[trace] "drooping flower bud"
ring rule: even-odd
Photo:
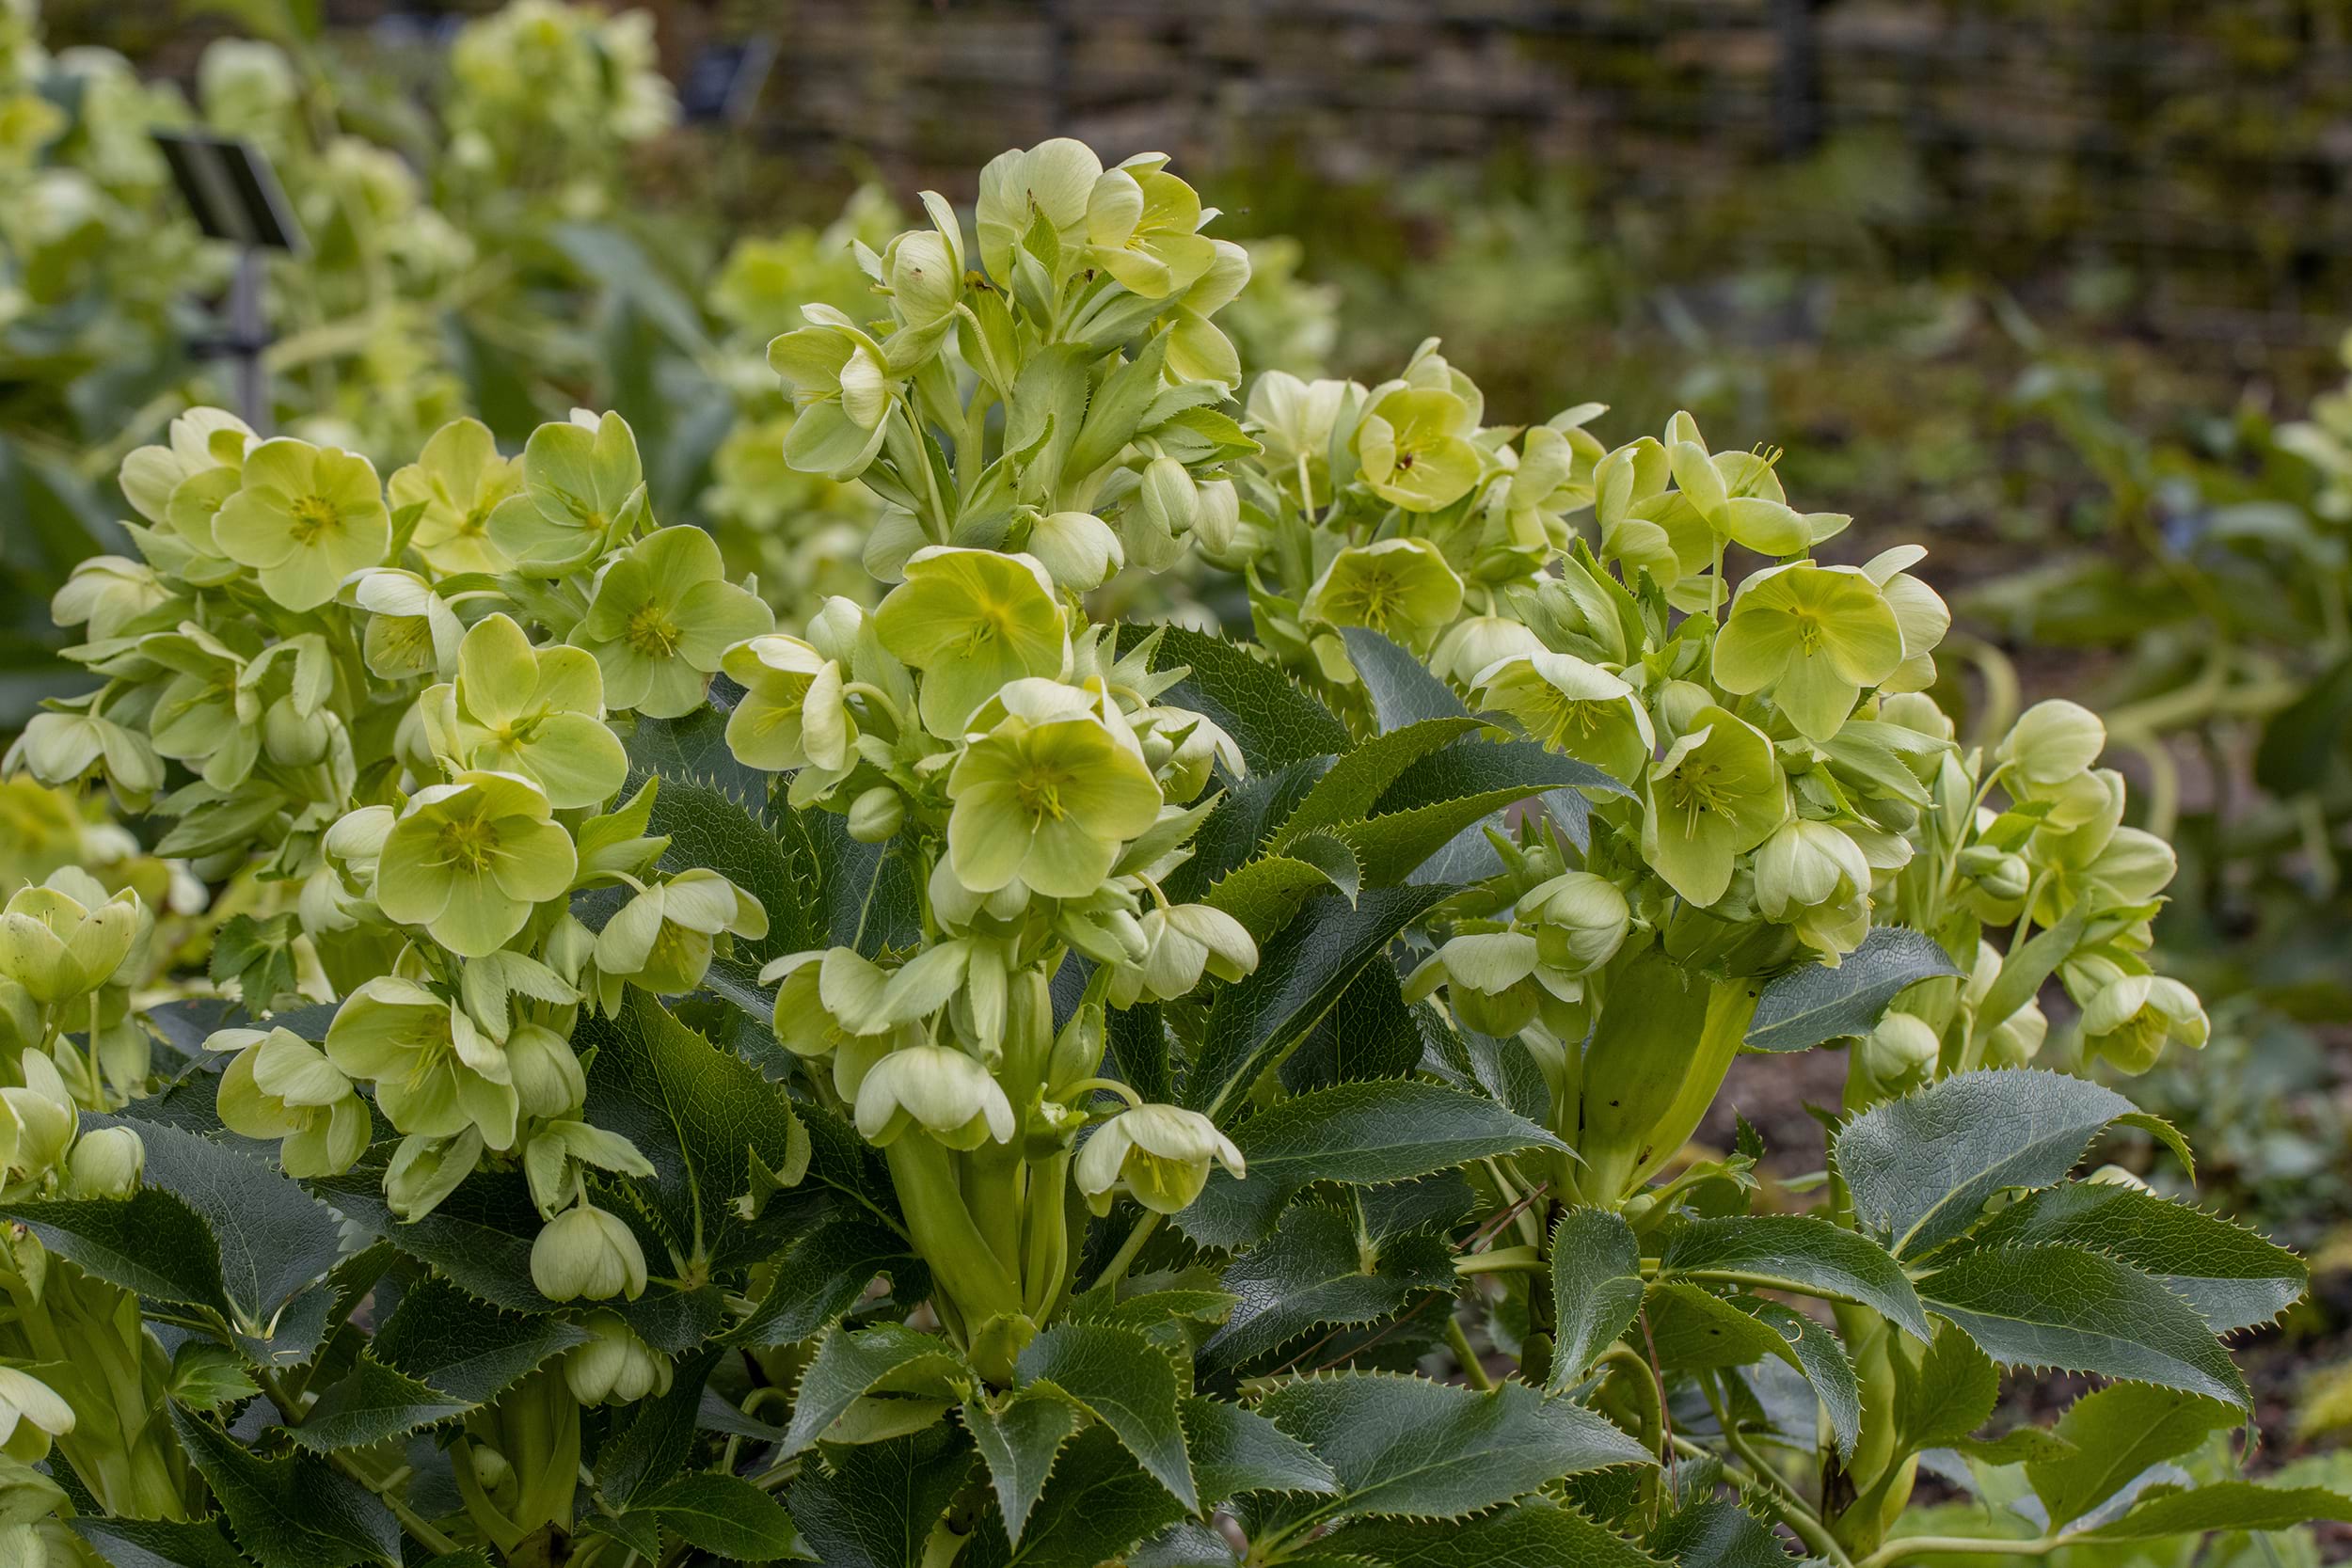
[[[1193,1202],[1205,1185],[1212,1164],[1221,1164],[1236,1179],[1246,1175],[1244,1156],[1204,1115],[1172,1106],[1151,1104],[1126,1109],[1097,1129],[1080,1151],[1073,1170],[1076,1184],[1097,1214],[1107,1212],[1117,1193],[1122,1189],[1149,1210],[1173,1215]]]
[[[601,1311],[591,1314],[580,1325],[592,1337],[566,1352],[563,1366],[565,1381],[574,1397],[586,1407],[605,1403],[626,1404],[667,1391],[673,1379],[671,1358],[653,1350],[616,1313]]]
[[[580,1298],[602,1300],[620,1295],[635,1300],[646,1288],[646,1264],[636,1236],[620,1218],[583,1201],[561,1214],[542,1230],[532,1249],[531,1269],[534,1284],[550,1300],[561,1302]]]

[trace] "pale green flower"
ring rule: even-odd
[[[785,459],[793,469],[848,481],[864,471],[880,451],[898,392],[884,347],[832,308],[810,304],[803,309],[811,325],[775,338],[769,346],[769,365],[790,388],[795,417],[785,445]]]
[[[1483,706],[1516,718],[1532,737],[1561,752],[1591,764],[1628,784],[1638,781],[1655,754],[1655,736],[1649,715],[1631,687],[1621,676],[1574,657],[1539,650],[1506,658],[1474,677]]]
[[[886,596],[874,613],[874,628],[887,651],[923,674],[918,700],[924,728],[945,739],[959,736],[970,715],[1009,682],[1025,677],[1057,677],[1068,668],[1071,653],[1066,621],[1048,574],[1033,557],[941,546],[918,551],[907,562],[905,580]]]
[[[1320,508],[1330,501],[1330,451],[1333,434],[1351,397],[1360,401],[1366,390],[1356,383],[1330,379],[1307,382],[1278,369],[1263,372],[1250,387],[1247,406],[1250,429],[1263,445],[1262,463],[1270,479],[1293,491],[1303,508]]]
[[[2090,770],[2106,746],[2106,734],[2100,717],[2079,705],[2064,699],[2051,699],[2033,705],[2019,717],[1997,749],[1996,756],[2023,784],[2046,789],[2060,785]]]
[[[2153,1067],[2169,1042],[2201,1049],[2209,1037],[2210,1026],[2204,1010],[2194,992],[2176,979],[2145,974],[2122,975],[2099,990],[2083,1008],[2082,1028],[2086,1049],[2127,1073],[2138,1074]]]
[[[745,695],[729,716],[725,734],[730,752],[743,765],[768,771],[788,771],[813,766],[832,774],[845,774],[854,764],[853,745],[859,730],[844,698],[845,673],[840,665],[800,638],[776,634],[752,638],[724,651],[723,671],[745,689]]]
[[[217,1110],[224,1127],[245,1137],[281,1141],[279,1164],[289,1176],[309,1178],[336,1175],[349,1168],[367,1148],[373,1132],[369,1111],[347,1074],[317,1048],[285,1028],[267,1031],[240,1029],[217,1031],[204,1041],[206,1050],[236,1053],[223,1073],[217,1094]]]
[[[1355,428],[1354,443],[1364,479],[1380,498],[1409,513],[1434,512],[1460,499],[1476,484],[1485,462],[1471,436],[1477,427],[1474,408],[1454,391],[1433,387],[1403,386],[1381,396]]]
[[[603,1300],[621,1295],[632,1301],[644,1293],[647,1281],[645,1259],[635,1235],[621,1218],[594,1207],[585,1198],[550,1222],[534,1242],[530,1261],[534,1284],[549,1300],[562,1302],[579,1299]]]
[[[1803,942],[1821,955],[1823,962],[1833,967],[1868,933],[1871,868],[1855,840],[1830,823],[1794,817],[1781,826],[1755,853],[1755,893],[1757,908],[1768,920],[1790,924]]]
[[[758,597],[728,580],[717,546],[708,533],[689,526],[658,530],[605,566],[585,616],[569,640],[592,652],[603,671],[604,701],[616,709],[634,709],[655,718],[678,718],[700,705],[728,646],[771,630],[772,614]]]
[[[1105,722],[1094,717],[1052,717],[1037,722],[1012,712],[992,731],[970,744],[949,775],[948,792],[954,803],[947,831],[950,855],[957,879],[975,892],[992,892],[1017,879],[1048,897],[1079,898],[1093,894],[1108,875],[1122,844],[1154,825],[1163,802],[1161,792],[1131,738],[1123,741]]]
[[[1799,564],[1761,572],[1743,584],[1713,645],[1713,677],[1724,689],[1740,695],[1769,689],[1772,700],[1801,734],[1818,742],[1833,738],[1850,716],[1862,690],[1890,677],[1905,657],[1901,632],[1894,610],[1876,583],[1858,569]]]
[[[390,506],[396,511],[421,505],[411,542],[437,573],[497,573],[509,569],[514,562],[490,535],[491,514],[522,485],[523,463],[501,456],[488,428],[469,417],[444,425],[424,444],[418,461],[394,472],[389,485]]]
[[[467,632],[457,651],[457,673],[453,693],[453,753],[466,768],[516,774],[537,783],[555,810],[599,805],[618,792],[627,776],[627,753],[604,720],[603,678],[597,659],[584,649],[563,645],[534,647],[520,627],[505,614],[492,614]]]
[[[39,1004],[70,1002],[107,985],[131,955],[147,923],[138,895],[128,888],[102,900],[95,886],[80,886],[87,901],[55,884],[20,888],[0,911],[0,974],[21,986]],[[69,868],[52,877],[52,884],[75,879],[85,885],[90,880]]]
[[[1126,1007],[1139,999],[1170,1000],[1192,993],[1206,973],[1225,981],[1235,981],[1257,969],[1258,949],[1247,927],[1227,912],[1206,904],[1184,904],[1152,908],[1139,921],[1149,948],[1141,963],[1121,968],[1114,973],[1109,996],[1112,1006]]]
[[[125,1125],[95,1129],[75,1138],[68,1161],[68,1190],[74,1198],[128,1198],[137,1192],[144,1171],[145,1145],[137,1131]]]
[[[1464,585],[1433,542],[1418,537],[1391,537],[1366,546],[1349,546],[1335,556],[1313,585],[1303,606],[1306,615],[1338,626],[1368,627],[1410,647],[1424,648],[1452,622],[1461,608]]]
[[[522,568],[551,577],[589,561],[632,531],[646,513],[641,459],[631,429],[617,414],[608,412],[592,422],[583,410],[570,421],[539,425],[527,442],[522,461],[522,489],[499,501],[488,515],[487,534],[491,546]]]
[[[596,944],[596,969],[610,982],[628,980],[661,995],[682,994],[698,987],[712,958],[715,941],[723,933],[756,941],[767,934],[768,921],[761,903],[715,871],[696,866],[637,893],[606,925]],[[608,1007],[617,1002],[617,996],[608,996]]]
[[[855,1094],[854,1121],[861,1135],[877,1148],[885,1147],[917,1125],[937,1141],[952,1148],[970,1150],[987,1142],[1010,1143],[1017,1130],[1014,1113],[1003,1090],[980,1063],[961,1052],[935,1045],[916,1045],[890,1053],[866,1071]]]
[[[75,1416],[71,1406],[48,1385],[25,1370],[0,1365],[0,1450],[22,1464],[36,1464],[48,1455],[53,1438],[71,1434],[75,1429]]]
[[[393,1127],[405,1134],[431,1139],[446,1138],[472,1128],[491,1148],[505,1149],[514,1144],[520,1101],[506,1053],[464,1010],[417,981],[380,975],[357,987],[338,1009],[326,1039],[326,1061],[351,1078],[373,1082],[377,1104]]]
[[[1246,1176],[1246,1162],[1240,1150],[1209,1119],[1199,1113],[1168,1105],[1148,1104],[1125,1109],[1095,1130],[1080,1150],[1072,1169],[1075,1184],[1097,1214],[1107,1213],[1114,1197],[1122,1191],[1153,1213],[1175,1214],[1190,1205],[1205,1186],[1212,1164],[1221,1164],[1236,1179]]]
[[[1698,907],[1715,904],[1728,887],[1739,856],[1761,844],[1790,814],[1787,784],[1770,737],[1724,709],[1709,705],[1696,710],[1688,728],[1648,773],[1643,831],[1643,858],[1683,897]]]
[[[375,470],[365,457],[289,438],[264,441],[245,456],[239,490],[222,504],[212,525],[219,547],[237,562],[255,569],[262,590],[286,609],[307,611],[331,600],[344,578],[362,568],[381,564],[390,543],[389,516]]]
[[[565,1353],[563,1366],[566,1386],[584,1407],[604,1404],[627,1405],[666,1392],[672,1384],[672,1358],[650,1348],[615,1312],[600,1311],[590,1314],[580,1325],[591,1338]]]
[[[8,1170],[21,1180],[40,1180],[54,1175],[66,1158],[78,1130],[79,1109],[52,1059],[39,1051],[24,1051],[16,1067],[24,1083],[0,1087],[0,1148]]]
[[[1217,255],[1214,243],[1197,232],[1204,218],[1198,195],[1182,180],[1166,172],[1164,154],[1143,154],[1102,174],[1093,183],[1086,205],[1087,261],[1101,267],[1137,296],[1157,300],[1185,291],[1209,271]]]
[[[1576,994],[1568,994],[1568,982],[1577,981],[1604,966],[1620,948],[1630,927],[1630,909],[1622,892],[1608,879],[1589,872],[1568,870],[1522,894],[1516,907],[1519,921],[1534,924],[1539,957],[1536,976],[1564,1000],[1576,1000]]]
[[[375,568],[364,571],[350,584],[347,600],[370,614],[361,647],[369,671],[386,681],[400,681],[418,675],[444,675],[455,659],[465,628],[453,610],[421,576],[399,568]]]
[[[1083,143],[1071,138],[1052,138],[1029,150],[1007,151],[991,160],[980,175],[976,211],[976,229],[983,264],[1000,285],[1010,284],[1012,252],[1041,218],[1056,235],[1057,247],[1073,255],[1084,240],[1092,192],[1104,171],[1097,155]]]
[[[514,774],[469,769],[451,784],[431,785],[416,792],[384,843],[377,864],[374,895],[379,910],[394,923],[425,926],[438,942],[464,957],[480,957],[498,950],[524,926],[534,905],[562,895],[578,868],[571,834],[551,820],[550,802],[535,783]]]

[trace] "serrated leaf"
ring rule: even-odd
[[[1204,633],[1172,626],[1156,628],[1163,640],[1153,659],[1157,669],[1188,666],[1191,673],[1159,699],[1163,704],[1198,712],[1216,723],[1234,739],[1252,771],[1349,750],[1351,738],[1340,721],[1279,670],[1238,645]]]
[[[1467,706],[1416,656],[1377,632],[1362,627],[1343,627],[1342,636],[1352,663],[1373,705],[1378,726],[1382,731],[1395,730],[1424,720],[1468,716]]]
[[[1626,794],[1625,786],[1594,767],[1527,741],[1470,738],[1421,758],[1384,791],[1368,816],[1327,830],[1355,850],[1366,886],[1384,886],[1413,878],[1423,863],[1491,816],[1515,803],[1565,786],[1603,794]]]
[[[1383,1563],[1391,1568],[1662,1568],[1661,1559],[1576,1511],[1533,1499],[1513,1508],[1458,1523],[1375,1521],[1346,1526],[1315,1546],[1333,1555],[1328,1561]]]
[[[388,1367],[456,1400],[471,1404],[486,1403],[556,1354],[587,1339],[588,1334],[573,1323],[552,1316],[527,1316],[499,1311],[442,1281],[426,1280],[409,1289],[371,1342],[370,1351]]]
[[[1317,1326],[1373,1323],[1392,1316],[1427,1291],[1452,1292],[1456,1283],[1449,1249],[1437,1238],[1407,1235],[1373,1249],[1360,1242],[1352,1214],[1311,1201],[1287,1210],[1272,1238],[1235,1259],[1225,1272],[1222,1284],[1237,1298],[1223,1325],[1201,1345],[1199,1357],[1205,1370],[1235,1368]]]
[[[1883,1239],[1898,1258],[1920,1256],[1979,1224],[1986,1200],[2004,1189],[2049,1187],[2067,1176],[2099,1131],[2133,1110],[2124,1097],[2087,1080],[2041,1069],[2015,1068],[1963,1072],[1912,1095],[1879,1104],[1840,1128],[1832,1141],[1832,1158],[1851,1191],[1859,1227]]]
[[[974,1380],[961,1354],[946,1339],[892,1323],[882,1323],[852,1334],[837,1327],[829,1332],[803,1377],[782,1451],[788,1456],[815,1442],[861,1398],[876,1392],[904,1392],[918,1386],[928,1389],[969,1384]]]
[[[1310,895],[1327,889],[1352,903],[1360,891],[1363,878],[1353,848],[1330,833],[1316,832],[1291,843],[1285,853],[1262,856],[1235,868],[1208,889],[1200,900],[1236,918],[1261,944],[1287,923]]]
[[[1069,1445],[1030,1517],[1021,1544],[1012,1546],[995,1516],[985,1516],[960,1560],[964,1568],[1091,1568],[1123,1559],[1132,1546],[1183,1517],[1184,1509],[1163,1485],[1143,1470],[1106,1427],[1089,1427]]]
[[[2051,1528],[2056,1530],[2090,1513],[2151,1465],[2191,1452],[2212,1433],[2236,1424],[2243,1417],[2234,1406],[2190,1393],[2124,1382],[2087,1394],[2070,1406],[2055,1427],[2055,1435],[2069,1446],[2060,1455],[2027,1459],[2026,1479],[2046,1509]]]
[[[1875,927],[1835,969],[1813,962],[1781,976],[1765,987],[1743,1043],[1749,1051],[1793,1053],[1837,1038],[1866,1035],[1876,1026],[1890,1003],[1905,989],[1923,980],[1962,973],[1938,942],[1925,934],[1903,927]]]
[[[425,1217],[405,1222],[392,1213],[384,1198],[382,1166],[364,1163],[341,1176],[312,1180],[306,1185],[329,1198],[344,1215],[391,1243],[403,1253],[426,1261],[473,1297],[510,1310],[544,1314],[554,1307],[532,1282],[529,1263],[532,1243],[543,1227],[519,1171],[478,1171]]]
[[[2073,1182],[2035,1193],[2001,1212],[1976,1232],[1971,1242],[1985,1245],[2063,1243],[2100,1251],[2149,1274],[2189,1303],[2217,1335],[2268,1322],[2303,1296],[2309,1283],[2309,1271],[2299,1259],[2251,1231],[2218,1216],[2120,1183]]]
[[[818,1560],[830,1568],[922,1568],[932,1530],[970,1474],[974,1456],[966,1434],[945,1424],[907,1436],[851,1447],[830,1447],[805,1463],[787,1497],[787,1507]],[[1138,1471],[1132,1472],[1143,1485],[1165,1499],[1165,1494]]]
[[[0,1206],[0,1215],[27,1227],[51,1251],[109,1283],[165,1303],[227,1308],[216,1247],[202,1218],[176,1196],[154,1187],[143,1187],[126,1200],[27,1201]]]
[[[296,1447],[319,1453],[375,1444],[461,1415],[478,1402],[450,1396],[388,1366],[362,1350],[351,1370],[322,1393],[299,1424],[286,1430]]]
[[[1351,907],[1334,894],[1318,895],[1263,949],[1256,972],[1219,991],[1210,1010],[1202,1044],[1182,1090],[1185,1106],[1216,1117],[1330,1009],[1363,965],[1375,959],[1402,929],[1453,891],[1440,886],[1368,891]]]
[[[265,1568],[346,1568],[362,1561],[380,1561],[396,1567],[402,1561],[400,1527],[385,1506],[359,1485],[308,1453],[263,1460],[208,1418],[171,1406],[170,1422],[189,1458],[214,1492],[240,1550]]]
[[[1701,1370],[1746,1365],[1772,1355],[1796,1366],[1791,1351],[1778,1331],[1759,1318],[1757,1297],[1727,1298],[1689,1283],[1668,1280],[1652,1283],[1644,1295],[1650,1341],[1661,1369]]]
[[[1859,1436],[1863,1414],[1859,1381],[1850,1354],[1830,1327],[1778,1302],[1765,1301],[1756,1307],[1756,1317],[1781,1335],[1793,1360],[1816,1392],[1828,1418],[1834,1445],[1841,1459],[1851,1461]]]
[[[1661,1256],[1661,1268],[1666,1274],[1703,1276],[1750,1289],[1786,1289],[1801,1293],[1821,1293],[1870,1307],[1925,1343],[1933,1335],[1912,1283],[1896,1260],[1872,1240],[1817,1216],[1779,1214],[1694,1219],[1672,1230]]]
[[[66,1521],[112,1568],[250,1568],[249,1560],[231,1546],[217,1520],[183,1521],[115,1518],[100,1514],[79,1513]]]
[[[1191,858],[1171,872],[1165,890],[1173,901],[1195,901],[1205,895],[1207,890],[1246,863],[1263,856],[1284,823],[1335,758],[1320,755],[1258,771],[1230,785],[1193,834]]]
[[[1637,1319],[1644,1298],[1638,1243],[1629,1224],[1614,1211],[1578,1207],[1563,1213],[1552,1233],[1550,1275],[1555,1321],[1553,1368],[1549,1386],[1556,1393],[1580,1381],[1585,1371]]]
[[[1772,1528],[1727,1497],[1701,1499],[1666,1517],[1644,1544],[1651,1552],[1680,1568],[1790,1568],[1794,1561]]]
[[[1334,1005],[1279,1066],[1278,1075],[1284,1089],[1299,1095],[1343,1083],[1407,1078],[1416,1073],[1443,1022],[1433,1007],[1425,1004],[1408,1006],[1403,999],[1400,978],[1391,965],[1376,963],[1363,967]]]
[[[654,1177],[634,1183],[690,1272],[733,1267],[766,1258],[775,1250],[774,1226],[745,1218],[736,1205],[745,1195],[766,1196],[766,1172],[784,1186],[797,1182],[809,1164],[809,1139],[786,1095],[746,1063],[680,1023],[651,997],[634,989],[619,1016],[580,1020],[573,1042],[582,1052],[596,1051],[589,1071],[588,1117],[596,1126],[628,1138],[654,1167]]]
[[[2319,1487],[2285,1488],[2247,1481],[2220,1481],[2185,1491],[2163,1493],[2148,1497],[2114,1520],[2069,1538],[2084,1544],[2153,1540],[2220,1530],[2272,1531],[2315,1521],[2352,1522],[2352,1497]]]
[[[2158,1385],[2221,1400],[2244,1411],[2251,1405],[2245,1382],[2202,1321],[2183,1300],[2149,1276],[2101,1253],[2063,1245],[2042,1244],[1971,1250],[1918,1283],[1929,1308],[1956,1322],[1996,1361],[2011,1367],[2049,1367]]]
[[[1029,1513],[1044,1488],[1063,1446],[1084,1422],[1078,1408],[1053,1391],[1034,1389],[1012,1392],[999,1406],[967,1401],[961,1407],[962,1420],[988,1469],[1009,1541],[1018,1545]]]
[[[1906,1357],[1894,1358],[1899,1398],[1897,1407],[1906,1448],[1913,1450],[1949,1446],[1967,1437],[1991,1418],[1998,1402],[2001,1376],[1991,1359],[1960,1327],[1947,1320],[1938,1323],[1936,1334],[1915,1372]]]
[[[1239,1125],[1232,1136],[1247,1161],[1247,1176],[1237,1180],[1218,1170],[1199,1197],[1176,1221],[1185,1233],[1201,1245],[1232,1247],[1264,1236],[1289,1196],[1313,1181],[1366,1186],[1396,1182],[1489,1156],[1535,1148],[1557,1149],[1565,1147],[1554,1135],[1491,1101],[1438,1084],[1403,1079],[1343,1084],[1279,1102]]]
[[[1138,1331],[1100,1323],[1061,1323],[1046,1329],[1022,1350],[1015,1368],[1019,1386],[1057,1390],[1110,1430],[1136,1461],[1191,1513],[1200,1504],[1179,1415],[1180,1386],[1166,1354]]]
[[[1190,1395],[1181,1402],[1181,1413],[1201,1501],[1211,1505],[1251,1493],[1324,1494],[1338,1491],[1338,1478],[1312,1450],[1256,1412],[1220,1400]]]
[[[737,762],[724,737],[730,708],[726,694],[740,691],[730,684],[713,689],[713,701],[674,721],[638,716],[624,741],[629,763],[629,777],[624,792],[630,795],[649,775],[662,779],[661,792],[666,794],[673,784],[694,783],[713,789],[750,812],[763,809],[770,792],[770,775]]]
[[[597,1494],[609,1504],[626,1512],[678,1473],[696,1439],[699,1410],[707,1382],[722,1353],[710,1346],[675,1362],[668,1389],[631,1405],[594,1456],[594,1478]]]
[[[691,1472],[676,1478],[637,1502],[635,1507],[657,1513],[663,1524],[691,1544],[727,1560],[755,1563],[812,1558],[787,1513],[772,1497],[736,1476],[705,1472]]]
[[[1313,785],[1273,840],[1278,849],[1307,833],[1364,818],[1402,773],[1423,757],[1480,728],[1480,721],[1465,713],[1420,721],[1377,734],[1338,758]]]
[[[820,1333],[855,1307],[876,1276],[887,1273],[896,1281],[927,1277],[904,1239],[866,1220],[848,1219],[827,1222],[795,1242],[777,1261],[774,1282],[756,1308],[727,1336],[733,1343],[769,1347],[793,1344]],[[902,1297],[916,1293],[911,1289],[899,1291]]]
[[[1388,1373],[1351,1372],[1288,1383],[1268,1393],[1258,1408],[1280,1428],[1308,1444],[1331,1467],[1342,1484],[1338,1496],[1314,1507],[1311,1520],[1391,1516],[1454,1520],[1521,1497],[1560,1477],[1620,1465],[1655,1463],[1644,1447],[1589,1409],[1510,1381],[1487,1393]]]

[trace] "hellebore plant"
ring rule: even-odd
[[[126,463],[139,557],[87,562],[56,602],[98,688],[41,713],[8,754],[15,793],[105,789],[234,914],[211,930],[60,861],[11,891],[0,923],[0,1208],[16,1225],[0,1280],[0,1426],[14,1548],[119,1561],[329,1568],[467,1554],[532,1568],[691,1560],[993,1565],[1779,1561],[1790,1546],[1844,1568],[1977,1548],[1910,1528],[1921,1459],[2042,1511],[2023,1555],[2345,1518],[2352,1498],[2235,1479],[2224,1437],[2251,1402],[2219,1340],[2292,1305],[2307,1279],[2294,1257],[2112,1166],[2071,1179],[2097,1138],[2145,1170],[2186,1147],[2115,1092],[2032,1059],[2143,1068],[2206,1033],[2197,997],[2148,958],[2172,852],[2134,826],[2094,715],[2056,703],[1964,739],[1929,693],[1948,616],[1899,550],[1855,569],[1814,557],[1847,519],[1794,511],[1766,452],[1710,451],[1689,417],[1612,451],[1584,406],[1526,430],[1487,426],[1478,388],[1428,344],[1386,386],[1257,379],[1215,321],[1249,264],[1158,155],[1110,167],[1069,140],[1006,154],[983,171],[973,222],[927,194],[928,227],[852,246],[865,309],[815,301],[770,352],[796,404],[783,460],[877,498],[870,596],[833,595],[781,630],[700,532],[658,522],[628,424],[583,413],[505,457],[461,421],[394,475],[203,412]],[[1738,1055],[1844,1051],[1829,1169],[1764,1201],[1756,1133],[1696,1144]],[[1097,619],[1087,595],[1199,559],[1241,579],[1258,641]],[[2056,1366],[2110,1380],[2046,1431],[1986,1438],[2005,1367]],[[2057,1027],[2038,1000],[2055,983],[2081,1012]]]

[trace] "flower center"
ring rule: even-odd
[[[1824,638],[1823,628],[1819,619],[1810,613],[1797,612],[1794,616],[1799,650],[1804,657],[1810,657],[1820,653]]]
[[[337,526],[339,517],[332,504],[316,495],[307,495],[294,499],[290,509],[293,536],[298,545],[309,546],[324,532]]]
[[[440,833],[440,847],[444,863],[476,873],[483,871],[498,857],[499,837],[493,823],[486,818],[469,817],[446,823]]]
[[[649,600],[628,617],[623,639],[632,649],[649,657],[667,658],[674,655],[680,640],[680,630],[660,601]]]
[[[1696,833],[1702,813],[1710,813],[1727,818],[1732,815],[1731,804],[1737,793],[1720,782],[1720,769],[1709,764],[1696,762],[1677,770],[1676,805],[1686,817],[1686,832]]]
[[[1061,769],[1035,765],[1024,770],[1015,783],[1016,793],[1023,812],[1034,821],[1059,821],[1067,815],[1059,800],[1059,789],[1069,779]]]

